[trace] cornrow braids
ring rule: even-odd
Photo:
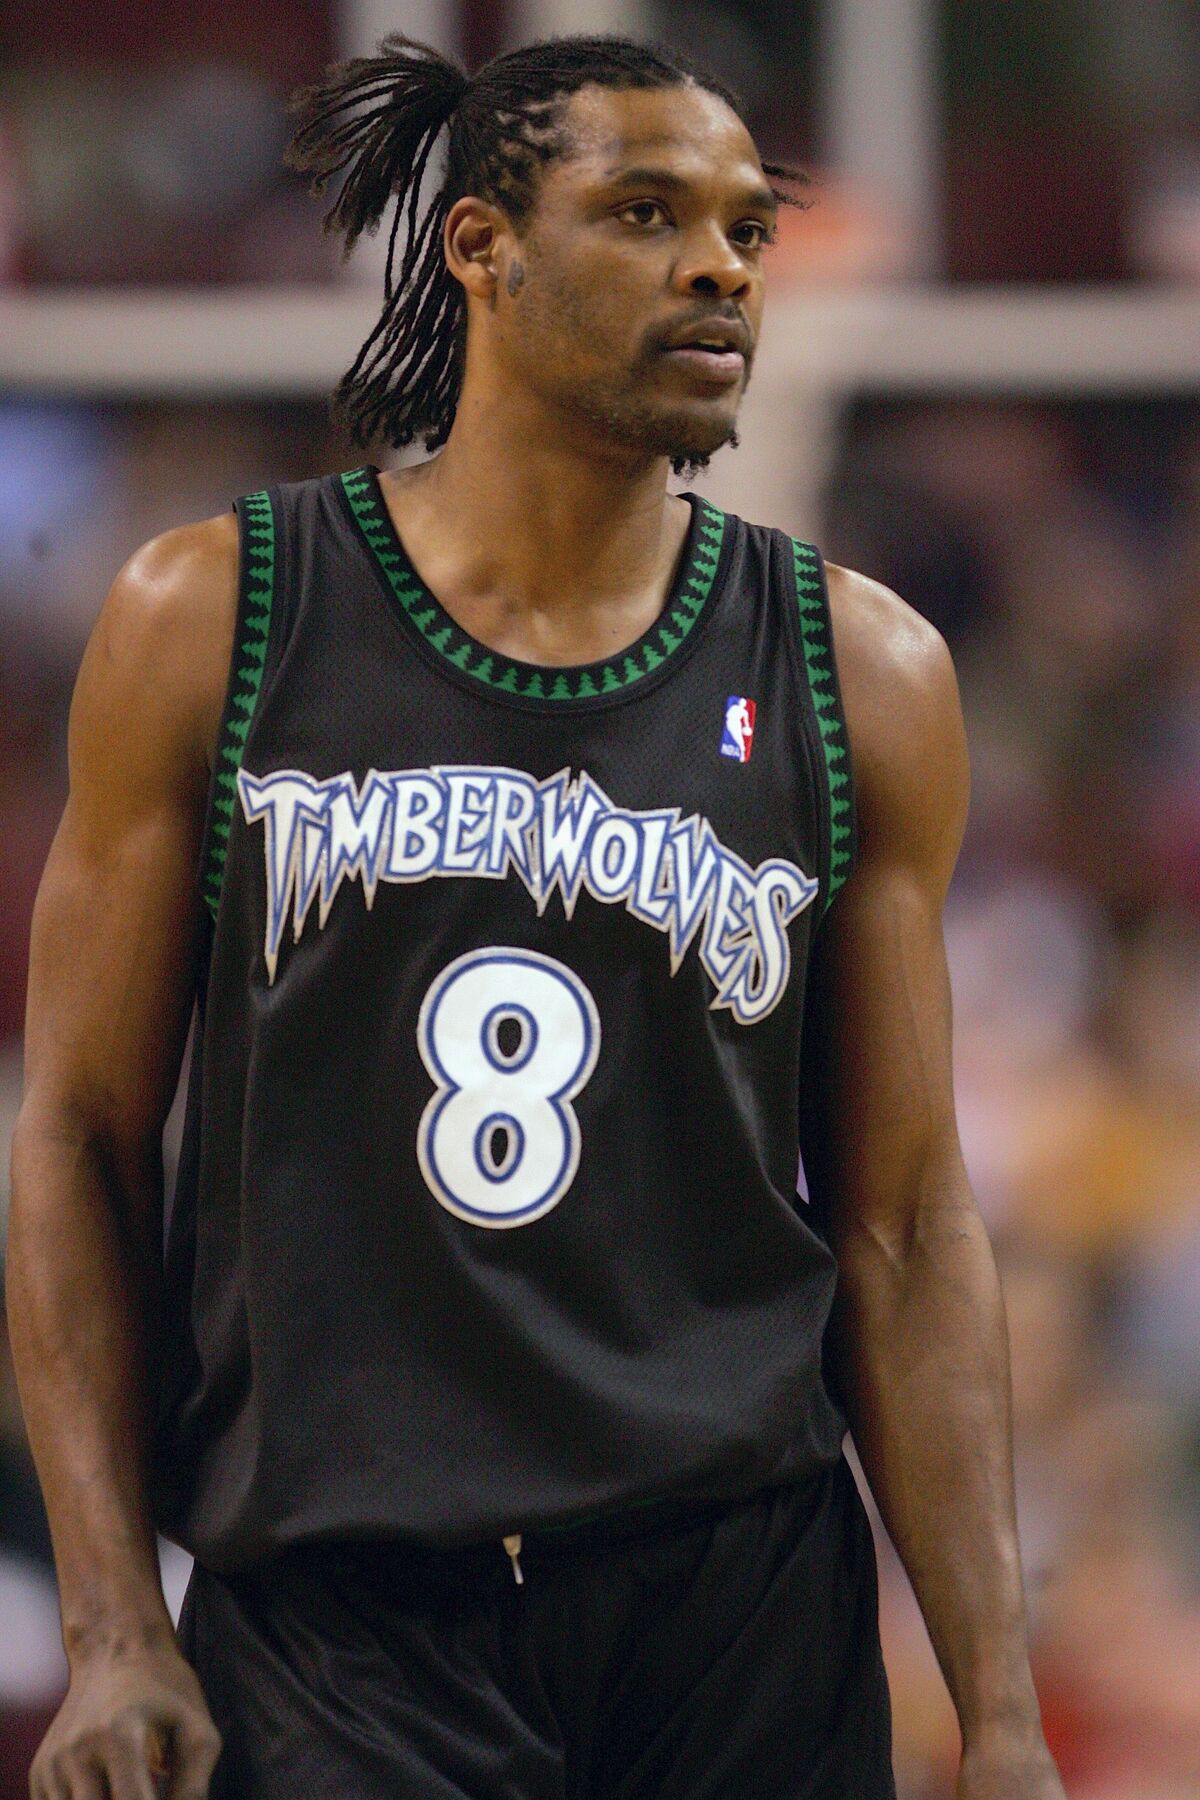
[[[569,96],[588,83],[614,88],[658,88],[692,83],[719,97],[741,117],[742,109],[731,91],[685,56],[663,46],[610,35],[554,38],[499,56],[471,76],[441,53],[398,32],[383,39],[376,54],[334,65],[318,83],[295,94],[289,108],[303,117],[286,155],[290,166],[311,176],[314,194],[340,176],[338,197],[325,217],[325,230],[343,232],[346,257],[362,233],[375,234],[394,195],[397,203],[388,238],[382,312],[334,394],[335,407],[360,446],[381,440],[399,449],[421,438],[429,451],[445,443],[452,425],[463,378],[466,332],[466,296],[446,265],[442,249],[443,224],[456,199],[471,193],[502,207],[518,229],[533,209],[540,170],[569,149],[560,121]],[[438,138],[449,127],[443,179],[422,210],[422,186]],[[805,175],[785,165],[763,162],[767,177],[804,183]],[[800,204],[789,192],[775,190],[781,203]]]

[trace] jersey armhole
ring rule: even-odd
[[[212,776],[201,866],[201,885],[204,904],[215,923],[222,890],[227,850],[237,799],[238,774],[263,681],[277,581],[277,536],[275,511],[270,493],[263,491],[239,498],[233,505],[239,524],[239,588],[230,672]]]
[[[849,741],[836,666],[824,559],[813,545],[791,539],[798,619],[808,684],[821,745],[824,777],[820,796],[824,844],[824,894],[821,918],[851,872],[857,848],[856,814]]]

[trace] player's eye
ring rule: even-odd
[[[738,247],[755,251],[774,244],[776,236],[774,229],[761,220],[744,220],[734,227],[730,235]]]
[[[649,226],[667,220],[666,210],[660,201],[646,199],[629,203],[622,207],[616,216],[623,218],[631,218],[635,224]]]

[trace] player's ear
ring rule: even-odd
[[[512,230],[501,210],[477,196],[463,196],[452,205],[445,222],[443,240],[447,266],[469,295],[487,301],[494,299],[499,281],[501,242]]]

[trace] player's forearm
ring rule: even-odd
[[[157,1157],[121,1158],[69,1122],[24,1114],[13,1139],[13,1191],[6,1262],[9,1321],[20,1394],[51,1522],[67,1648],[73,1654],[97,1642],[113,1648],[154,1640],[171,1629],[161,1589],[146,1483],[152,1326],[158,1307],[158,1241],[149,1242],[145,1221],[158,1218],[161,1206],[161,1162]]]
[[[1038,1715],[1028,1666],[1024,1604],[1013,1503],[1008,1353],[1002,1302],[990,1245],[959,1164],[949,1157],[940,1174],[926,1171],[928,1195],[906,1244],[861,1231],[840,1247],[840,1301],[835,1328],[853,1435],[885,1523],[913,1583],[968,1743],[990,1731],[1035,1729]]]

